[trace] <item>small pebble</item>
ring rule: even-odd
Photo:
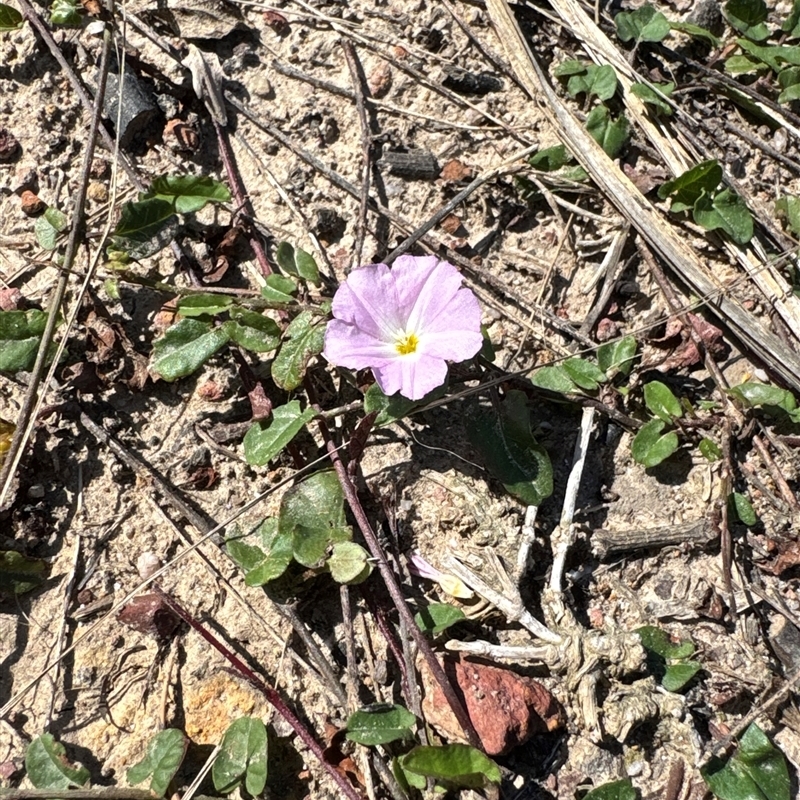
[[[92,181],[87,188],[87,194],[90,199],[97,202],[105,202],[108,198],[108,189],[104,183]]]
[[[27,216],[35,216],[40,214],[46,209],[46,204],[39,197],[29,190],[22,191],[21,200],[21,209]]]
[[[45,494],[45,490],[43,485],[39,484],[35,484],[30,487],[27,492],[28,499],[39,499],[43,498]]]
[[[0,128],[0,161],[8,161],[15,157],[20,150],[20,146],[18,140],[10,131],[5,128]]]

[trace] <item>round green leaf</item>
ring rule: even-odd
[[[250,795],[259,796],[266,786],[267,772],[267,730],[260,718],[244,717],[233,721],[226,731],[220,744],[221,749],[212,767],[212,780],[217,791],[227,794],[236,789],[244,777],[246,790]]]
[[[314,417],[315,412],[312,407],[301,411],[299,400],[292,400],[287,404],[273,409],[272,418],[268,421],[260,421],[253,424],[246,433],[243,442],[245,457],[248,464],[259,466],[265,465],[282,451],[304,426],[308,422]]]
[[[46,733],[33,740],[26,750],[25,765],[27,776],[35,788],[65,790],[75,787],[83,787],[89,780],[90,775],[88,770],[82,766],[72,767],[67,759],[64,746],[55,740],[51,734]]]
[[[182,732],[177,729],[165,729],[156,734],[149,743],[146,756],[139,763],[128,769],[127,774],[127,781],[132,784],[138,784],[150,778],[150,790],[159,796],[163,796],[166,792],[172,779],[183,761],[188,741]]]
[[[224,184],[208,176],[198,175],[176,175],[172,176],[160,176],[154,179],[150,189],[141,199],[148,199],[155,198],[167,202],[176,212],[184,214],[198,211],[210,202],[228,202],[232,199],[230,192]]]
[[[631,449],[632,455],[635,461],[648,468],[656,466],[675,452],[679,446],[679,441],[676,433],[672,431],[662,434],[666,424],[662,419],[653,419],[646,423],[639,431],[633,441]]]
[[[252,542],[240,538],[235,534],[226,539],[226,549],[231,557],[245,573],[245,583],[249,586],[262,586],[280,577],[286,570],[293,559],[293,531],[280,533],[277,518],[268,518],[263,521]]]
[[[363,745],[372,746],[407,738],[412,734],[417,722],[416,716],[400,705],[374,704],[357,711],[350,716],[347,722],[347,730],[346,737],[351,740]]]
[[[431,746],[418,746],[405,755],[402,760],[404,770],[413,773],[466,788],[480,788],[488,782],[499,783],[501,779],[500,769],[495,763],[479,750],[464,744],[452,744],[437,747]]]
[[[0,4],[0,31],[9,31],[16,30],[22,27],[23,21],[22,15],[14,8],[5,4]]]
[[[154,342],[150,368],[168,382],[176,380],[192,373],[229,341],[229,333],[222,327],[214,327],[199,320],[189,318],[181,320],[167,329],[163,336]]]
[[[659,381],[652,381],[644,386],[644,392],[645,404],[650,411],[665,422],[670,423],[673,419],[681,417],[683,412],[680,402],[666,385]]]
[[[428,633],[437,634],[443,631],[449,627],[467,618],[461,609],[447,603],[431,603],[420,610],[414,617],[416,623],[421,630]]]
[[[337,583],[348,584],[355,584],[363,582],[369,575],[371,571],[371,566],[369,562],[369,553],[357,543],[346,541],[335,544],[331,555],[326,562],[332,577]]]
[[[278,386],[288,391],[292,391],[300,385],[306,370],[309,360],[323,351],[326,324],[323,319],[315,315],[310,311],[303,311],[287,327],[282,345],[272,364],[271,371],[272,376]]]

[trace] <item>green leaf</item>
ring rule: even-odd
[[[636,354],[637,346],[635,338],[629,335],[617,341],[604,344],[599,347],[596,354],[599,369],[609,377],[615,370],[624,375],[628,375]]]
[[[362,582],[368,578],[372,571],[372,567],[369,561],[369,553],[359,544],[348,541],[344,541],[334,544],[332,552],[327,561],[327,565],[332,577],[337,583],[354,585]]]
[[[177,230],[178,222],[171,203],[160,198],[152,198],[137,202],[128,202],[123,205],[119,221],[112,235],[112,240],[117,250],[124,251],[134,258],[145,258],[164,248]]]
[[[558,145],[539,151],[529,158],[528,162],[532,167],[545,172],[550,172],[558,170],[573,160],[571,153],[569,153],[564,145]]]
[[[48,207],[45,211],[43,215],[37,218],[34,224],[34,232],[38,243],[41,248],[49,251],[56,250],[58,235],[68,228],[69,223],[68,219],[64,213],[53,207]]]
[[[619,39],[624,42],[634,41],[639,42],[660,42],[670,34],[670,23],[664,15],[648,3],[634,11],[619,13],[614,19]]]
[[[304,311],[295,318],[286,329],[282,346],[272,364],[271,371],[273,379],[278,386],[288,391],[294,390],[302,381],[309,360],[315,355],[321,353],[323,348],[326,324],[324,319],[315,315],[310,311]]]
[[[295,302],[293,295],[297,290],[297,285],[292,279],[281,275],[273,274],[266,277],[265,284],[261,289],[261,293],[264,298],[270,302],[290,304]]]
[[[729,504],[735,515],[742,523],[748,527],[752,527],[756,525],[758,518],[752,505],[746,495],[738,492],[732,492],[729,497]]]
[[[584,73],[573,75],[568,81],[567,90],[571,98],[583,93],[589,96],[595,95],[601,100],[607,100],[614,96],[617,86],[617,79],[614,69],[609,65],[598,66],[591,64],[586,66]]]
[[[195,371],[229,341],[229,333],[222,327],[213,327],[208,323],[193,319],[184,319],[169,327],[164,334],[154,341],[150,366],[150,370],[159,375],[166,381],[171,382],[191,374]]]
[[[36,789],[45,789],[66,790],[85,786],[89,780],[90,776],[89,771],[81,765],[72,767],[67,759],[64,746],[55,740],[51,734],[45,733],[32,741],[26,750],[25,765],[27,776]]]
[[[298,277],[317,286],[321,284],[319,272],[316,262],[312,255],[300,248],[294,248],[289,242],[281,242],[278,246],[276,252],[276,261],[281,268],[290,275]]]
[[[499,767],[482,752],[468,745],[462,744],[452,744],[441,746],[418,746],[402,757],[402,766],[405,771],[464,788],[482,788],[487,782],[500,784],[501,776]]]
[[[685,688],[702,668],[701,663],[694,661],[686,661],[681,663],[668,665],[661,680],[661,684],[666,691],[673,692],[678,692]]]
[[[417,722],[416,716],[400,705],[374,704],[365,707],[355,712],[348,718],[346,738],[366,746],[374,746],[408,738],[412,735]]]
[[[779,104],[783,104],[795,101],[800,99],[800,83],[796,83],[789,86],[780,93],[777,99]]]
[[[607,380],[606,374],[596,365],[590,362],[580,358],[569,358],[564,361],[561,366],[572,381],[579,387],[588,391],[594,391],[598,389],[599,384]]]
[[[221,749],[212,767],[212,778],[216,790],[224,794],[228,794],[238,787],[244,777],[247,792],[254,797],[260,795],[266,786],[267,772],[267,731],[263,722],[259,719],[251,717],[243,717],[233,721],[226,731],[220,744]]]
[[[568,59],[555,67],[553,70],[553,75],[557,77],[567,77],[586,73],[588,64],[585,62],[573,59]]]
[[[745,39],[737,39],[736,41],[740,48],[753,57],[767,65],[776,73],[781,71],[785,64],[800,66],[800,47],[784,45],[776,46],[764,46],[758,45]]]
[[[699,449],[702,455],[710,462],[714,462],[722,458],[722,451],[718,445],[712,440],[708,438],[703,438],[699,444]]]
[[[775,204],[775,209],[779,216],[784,217],[790,230],[796,235],[800,235],[800,197],[785,195],[777,200]]]
[[[786,761],[783,755],[756,724],[752,724],[741,738],[737,752],[726,762],[720,759],[715,759],[701,770],[702,777],[719,800],[790,800],[790,781]]]
[[[722,179],[723,174],[722,169],[716,160],[711,160],[700,163],[674,179],[666,182],[659,187],[658,194],[660,199],[672,198],[672,210],[676,212],[684,211],[694,207],[695,203],[704,193],[708,194],[714,191]]]
[[[245,583],[249,586],[261,586],[279,578],[286,570],[293,559],[293,531],[280,533],[277,518],[267,518],[261,524],[255,538],[257,545],[246,542],[235,535],[226,539],[226,549],[231,557],[245,573]]]
[[[681,417],[683,412],[680,402],[671,391],[664,383],[657,381],[652,381],[644,386],[644,397],[647,408],[656,416],[663,420],[667,423],[671,423],[673,419]]]
[[[464,612],[455,606],[445,603],[432,603],[420,609],[414,618],[416,623],[423,632],[437,634],[457,623],[466,619]]]
[[[53,0],[50,10],[50,22],[55,25],[76,26],[81,24],[82,18],[77,7],[77,3],[72,0]]]
[[[745,244],[752,238],[754,228],[752,216],[743,199],[737,194],[726,188],[714,196],[712,201],[708,196],[703,196],[697,200],[694,206],[692,215],[695,222],[707,230],[722,229],[738,244]]]
[[[130,784],[138,784],[150,778],[150,790],[159,796],[164,796],[172,779],[181,765],[189,742],[179,729],[164,729],[155,735],[150,741],[148,745],[147,753],[141,761],[127,770],[127,779]]]
[[[686,659],[694,653],[694,646],[690,640],[677,643],[673,641],[671,636],[664,630],[655,626],[642,626],[635,631],[640,638],[643,647],[664,659]]]
[[[752,724],[747,730],[741,739],[736,757],[745,767],[768,800],[788,800],[790,784],[786,762],[780,751],[774,747],[769,739],[757,725]]]
[[[704,28],[692,23],[684,22],[677,22],[673,21],[669,23],[672,30],[676,30],[698,38],[702,38],[709,42],[712,47],[720,47],[720,39],[709,31]]]
[[[662,96],[670,97],[675,88],[675,84],[671,82],[664,84],[653,84],[652,87],[646,84],[636,83],[631,86],[631,92],[649,106],[652,106],[655,111],[666,116],[671,116],[673,112],[672,107],[666,102]]]
[[[411,410],[419,405],[421,401],[412,401],[397,393],[391,396],[386,396],[377,384],[370,385],[364,396],[364,411],[366,415],[377,411],[378,415],[375,421],[376,426],[388,425],[406,416]]]
[[[629,778],[616,781],[610,782],[597,787],[586,794],[583,800],[636,800],[637,795]]]
[[[794,0],[790,14],[784,21],[781,27],[781,30],[789,34],[789,38],[795,38],[800,37],[800,0]]]
[[[767,7],[764,0],[728,0],[723,9],[723,14],[730,25],[751,39],[758,41],[766,39],[769,35],[769,29],[765,23],[767,16]]]
[[[577,387],[562,364],[554,366],[545,366],[535,372],[531,377],[531,382],[538,387],[563,394],[576,393]]]
[[[588,132],[602,148],[610,158],[614,158],[618,155],[629,138],[630,126],[626,117],[622,114],[616,119],[612,119],[608,108],[603,105],[598,105],[588,114],[585,125]]]
[[[736,76],[744,74],[754,74],[768,71],[768,67],[761,62],[748,56],[738,54],[734,54],[726,59],[724,64],[725,70],[729,75]]]
[[[210,202],[228,202],[232,199],[230,192],[224,184],[208,176],[196,175],[168,175],[155,178],[149,190],[140,196],[140,200],[158,199],[167,202],[178,213],[185,214],[198,211]]]
[[[47,324],[47,313],[35,309],[24,311],[20,310],[8,311],[0,311],[0,372],[10,372],[29,371],[34,365],[43,332]]]
[[[793,394],[788,390],[755,381],[747,381],[729,389],[728,393],[739,400],[745,407],[770,406],[779,408],[787,412],[791,412],[795,410],[797,404]]]
[[[333,471],[322,471],[314,474],[289,490],[282,499],[279,515],[279,530],[281,534],[293,533],[293,552],[295,560],[307,567],[319,567],[327,556],[328,548],[338,542],[349,541],[352,537],[352,530],[347,526],[344,511],[344,496],[338,479]]]
[[[0,594],[7,590],[14,594],[23,594],[36,588],[42,584],[48,568],[48,562],[41,559],[30,558],[16,551],[0,550]]]
[[[201,294],[194,294],[179,298],[177,305],[178,313],[184,317],[196,317],[205,315],[212,316],[216,315],[228,310],[234,304],[234,299],[223,295],[212,293],[203,293]]]
[[[276,349],[280,343],[281,331],[277,323],[272,319],[260,313],[239,307],[233,307],[230,311],[231,319],[221,325],[232,341],[247,350],[258,353],[269,352]]]
[[[293,400],[285,405],[273,409],[272,418],[268,421],[257,421],[248,429],[243,441],[245,458],[248,464],[259,466],[263,466],[276,457],[297,434],[315,415],[315,411],[311,407],[301,410],[299,400]]]
[[[675,452],[679,446],[678,436],[673,430],[662,434],[667,423],[660,419],[652,419],[643,425],[636,435],[632,443],[631,450],[634,460],[647,468],[656,466]]]
[[[504,484],[506,490],[527,505],[538,505],[553,492],[553,469],[547,453],[535,440],[530,429],[530,420],[524,393],[517,390],[510,390],[502,403],[499,418],[495,413],[489,412],[480,415],[468,431],[469,440],[479,451],[490,474]]]
[[[16,30],[22,27],[23,21],[22,15],[14,8],[8,5],[0,3],[0,31],[9,31]]]

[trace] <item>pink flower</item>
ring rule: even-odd
[[[398,258],[391,270],[385,264],[374,264],[354,270],[336,292],[332,306],[333,317],[326,330],[324,356],[332,364],[353,369],[371,368],[379,387],[387,396],[398,392],[408,399],[417,400],[445,382],[448,360],[458,362],[473,357],[481,349],[480,307],[472,291],[461,286],[463,280],[455,267],[432,256],[416,257],[406,255]]]

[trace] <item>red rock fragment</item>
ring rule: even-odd
[[[619,332],[619,323],[606,317],[600,319],[597,325],[595,334],[598,342],[606,342],[616,337]]]
[[[456,214],[450,214],[442,220],[440,224],[441,228],[451,235],[456,235],[457,231],[462,230],[462,221]]]
[[[289,23],[285,16],[275,11],[269,10],[263,13],[262,15],[266,25],[279,35],[283,35],[289,32]]]
[[[39,216],[46,208],[46,204],[39,197],[29,190],[22,191],[21,200],[21,209],[27,216]]]
[[[214,402],[220,400],[223,395],[222,389],[218,383],[212,380],[208,380],[199,386],[197,392],[202,399]]]
[[[442,168],[440,176],[445,182],[458,182],[471,179],[473,173],[472,168],[466,165],[458,159],[450,159]]]
[[[138,596],[120,610],[118,617],[120,622],[138,631],[152,635],[160,639],[166,639],[175,631],[180,621],[168,607],[161,596],[157,594],[147,594]]]
[[[382,98],[387,94],[392,84],[392,71],[390,66],[387,62],[381,61],[379,65],[372,71],[367,81],[368,88],[370,93],[373,98]]]
[[[173,118],[166,123],[163,134],[163,141],[174,150],[191,152],[196,151],[199,145],[199,136],[197,130],[190,124],[177,118]]]
[[[24,307],[23,296],[19,290],[15,288],[2,288],[0,291],[0,310],[5,311],[19,310]]]
[[[452,682],[460,688],[467,711],[480,738],[486,753],[491,756],[504,754],[528,740],[532,735],[554,731],[564,725],[564,713],[558,702],[546,688],[533,679],[521,676],[509,669],[485,665],[462,658],[458,661],[445,659],[445,669]],[[450,739],[463,740],[461,730],[437,683],[423,671],[425,690],[423,709],[427,721]]]

